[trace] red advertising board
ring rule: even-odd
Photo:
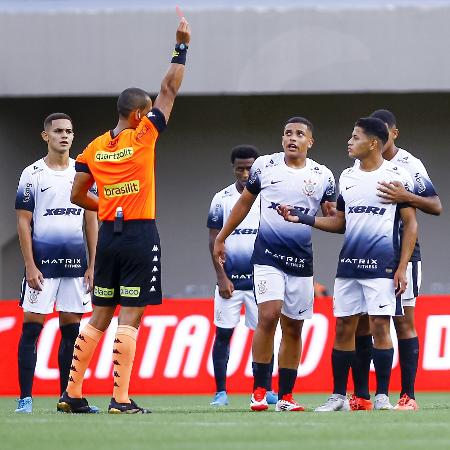
[[[213,303],[210,299],[166,300],[162,306],[148,307],[139,331],[137,350],[131,383],[131,393],[138,394],[212,393],[215,389],[211,356],[211,350],[214,338]],[[416,321],[421,347],[419,367],[416,386],[418,390],[450,390],[450,296],[423,297],[418,300],[416,311]],[[329,392],[332,387],[330,358],[334,332],[334,321],[330,298],[316,299],[313,319],[305,322],[303,333],[304,348],[295,389],[300,392]],[[15,301],[0,301],[0,395],[18,395],[17,371],[17,346],[21,330],[22,312]],[[38,342],[38,359],[33,390],[34,395],[45,394],[57,395],[59,389],[58,380],[57,355],[60,336],[57,316],[53,314],[48,317]],[[251,344],[252,334],[242,323],[236,328],[232,341],[228,368],[229,378],[227,388],[230,393],[249,393],[252,387],[251,366]],[[84,386],[84,394],[110,394],[112,389],[112,347],[117,320],[115,319],[100,343],[91,363]],[[395,351],[391,390],[400,390],[400,377],[397,353]],[[280,336],[278,329],[275,343],[277,349]],[[371,377],[371,387],[374,388],[374,373]],[[276,361],[274,387],[276,386]]]

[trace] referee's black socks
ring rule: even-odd
[[[376,391],[376,395],[381,394],[388,395],[389,385],[392,367],[394,350],[393,348],[387,349],[378,349],[374,347],[373,350],[373,359],[376,375],[377,386]]]
[[[22,333],[18,347],[18,368],[20,391],[20,398],[31,397],[32,395],[32,390],[33,380],[36,364],[37,356],[36,343],[42,329],[43,325],[39,323],[31,322],[25,322],[22,327]]]

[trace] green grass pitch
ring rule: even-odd
[[[421,410],[417,412],[388,411],[337,413],[314,413],[310,410],[325,400],[327,395],[299,395],[295,396],[310,411],[294,413],[275,413],[272,406],[268,412],[250,412],[248,408],[249,396],[230,395],[230,406],[217,409],[208,406],[212,396],[163,396],[135,397],[137,402],[154,410],[152,415],[109,415],[105,413],[94,415],[70,415],[55,412],[56,398],[36,397],[34,401],[34,412],[30,415],[18,415],[14,413],[15,403],[14,398],[0,398],[0,448],[4,450],[15,449],[45,450],[58,449],[100,449],[155,449],[200,450],[205,449],[242,450],[289,449],[308,450],[321,449],[344,450],[388,450],[416,449],[425,450],[450,449],[450,393],[418,394]],[[90,403],[99,406],[104,412],[108,404],[108,397],[89,397]],[[397,397],[394,393],[391,400]]]

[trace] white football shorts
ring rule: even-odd
[[[416,303],[416,299],[419,293],[421,285],[422,277],[422,270],[421,261],[417,261],[413,262],[409,262],[407,269],[407,282],[408,282],[406,291],[402,294],[401,298],[403,306],[410,306],[414,307]]]
[[[45,278],[42,291],[35,290],[29,287],[25,279],[22,282],[22,289],[20,303],[24,311],[42,314],[50,314],[56,306],[56,311],[61,312],[87,313],[92,311],[91,294],[86,292],[87,288],[82,277],[62,277],[60,278]]]
[[[253,277],[255,296],[258,305],[267,301],[282,300],[283,304],[281,312],[285,316],[295,320],[312,319],[314,298],[313,277],[301,277],[289,275],[278,269],[271,266],[254,264]]]

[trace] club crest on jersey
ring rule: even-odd
[[[314,194],[316,190],[316,187],[317,183],[310,179],[308,180],[304,180],[304,184],[302,188],[302,192],[308,197],[312,197]]]
[[[267,287],[267,281],[265,280],[260,280],[258,283],[258,292],[261,296],[262,295],[266,293],[268,288]]]

